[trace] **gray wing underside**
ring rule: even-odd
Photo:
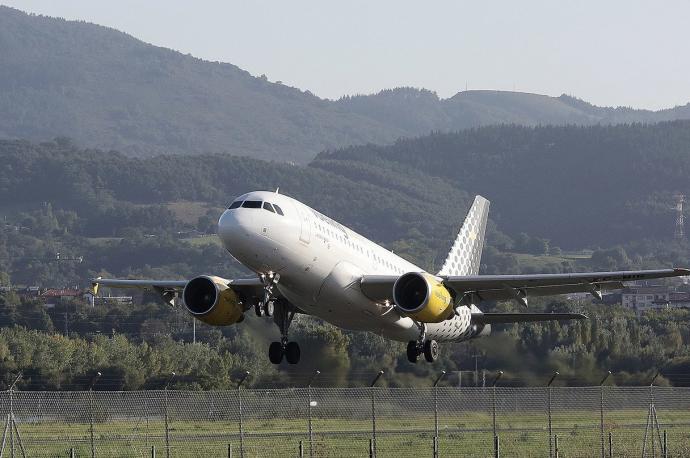
[[[586,319],[586,315],[575,313],[472,313],[472,322],[479,324],[501,324],[529,322],[554,321],[580,319]]]
[[[515,299],[526,304],[526,298],[584,292],[596,294],[600,291],[622,289],[625,282],[631,281],[690,275],[689,269],[670,269],[633,271],[572,273],[566,274],[503,275],[439,276],[445,286],[455,292],[458,298],[468,295],[479,301],[495,301]],[[392,288],[398,276],[388,276],[368,275],[361,278],[360,282],[363,293],[373,301],[392,301]]]

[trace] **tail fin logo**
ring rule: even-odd
[[[481,196],[476,196],[465,220],[441,269],[438,273],[439,276],[457,276],[476,275],[479,271],[481,256],[482,252],[490,202]]]

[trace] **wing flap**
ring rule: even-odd
[[[503,275],[452,276],[443,277],[444,283],[459,292],[487,289],[496,289],[508,287],[515,288],[523,288],[583,284],[599,284],[615,282],[621,282],[682,276],[690,275],[690,270],[686,269],[674,268],[676,269],[606,272],[593,272],[558,274]]]

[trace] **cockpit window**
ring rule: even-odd
[[[267,202],[263,202],[263,209],[267,210],[271,212],[275,212],[271,203]]]
[[[243,201],[239,200],[234,202],[230,205],[229,209],[234,209],[240,207],[240,205],[243,203],[241,202]]]
[[[283,211],[282,210],[277,204],[273,204],[273,206],[275,209],[276,213],[277,213],[282,216],[284,215]]]
[[[254,209],[261,208],[261,201],[256,201],[246,200],[242,205],[243,208],[250,208]]]

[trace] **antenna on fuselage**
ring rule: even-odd
[[[277,187],[275,193],[276,194],[278,194],[279,193],[279,189],[281,188]]]

